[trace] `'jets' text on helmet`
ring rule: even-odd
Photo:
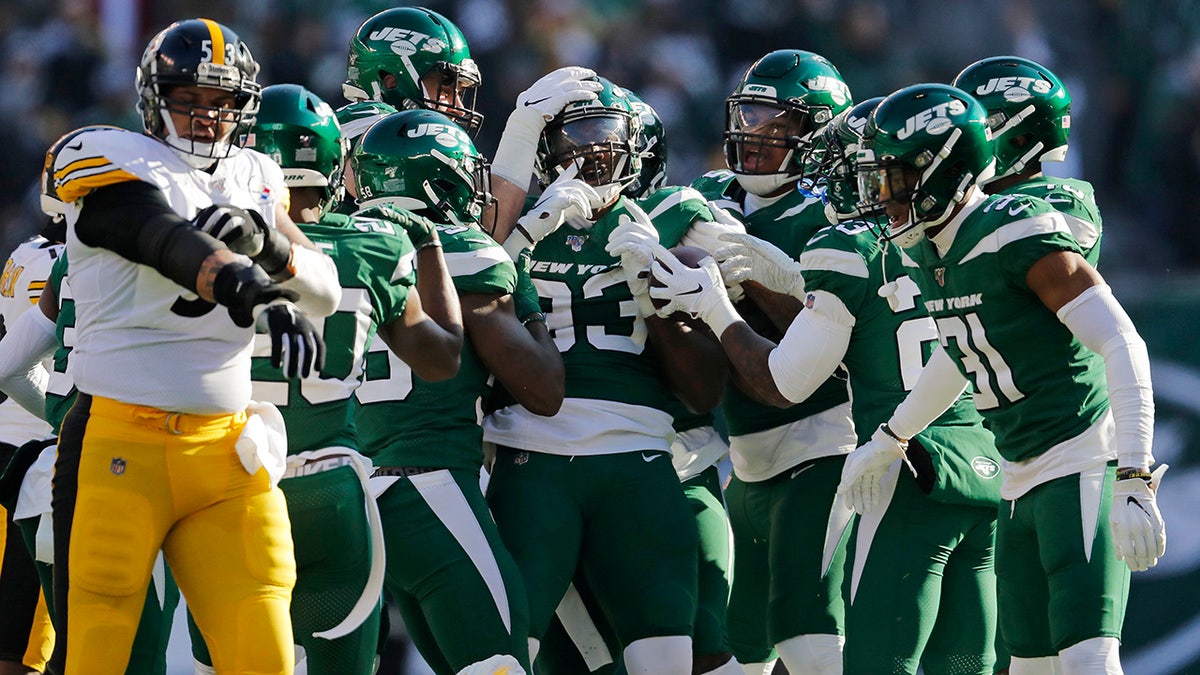
[[[666,184],[668,151],[665,129],[661,119],[655,110],[635,93],[625,89],[635,114],[639,117],[641,128],[637,150],[641,164],[641,169],[636,179],[625,189],[624,194],[635,199],[644,198]]]
[[[1064,161],[1068,147],[1071,98],[1061,80],[1047,68],[1031,60],[1013,56],[1000,56],[980,60],[964,69],[954,80],[953,85],[974,96],[985,108],[995,144],[996,168],[993,180],[1019,173],[1032,161]]]
[[[226,157],[243,143],[259,107],[260,87],[256,81],[259,67],[245,43],[229,28],[209,19],[191,19],[174,23],[156,35],[147,46],[137,69],[136,85],[139,96],[138,108],[141,113],[145,131],[169,144],[184,161],[196,168],[206,168],[215,161]],[[223,124],[233,122],[232,130],[217,137],[211,143],[192,140],[186,130],[176,129],[169,111],[188,115],[194,125],[197,120],[215,117]],[[175,95],[180,87],[198,87],[216,89],[234,94],[233,105],[227,109],[202,106],[187,100],[176,100]]]
[[[289,188],[302,187],[323,187],[325,195],[321,210],[330,209],[339,198],[340,176],[346,150],[346,144],[332,108],[315,94],[300,85],[283,84],[269,86],[263,89],[261,106],[253,129],[251,147],[271,157],[283,170],[285,182]]]
[[[375,100],[387,103],[401,110],[430,109],[444,113],[474,136],[483,123],[483,115],[475,111],[475,96],[482,77],[460,29],[451,21],[437,12],[421,7],[397,7],[377,13],[361,25],[350,42],[348,62],[348,80],[343,86],[343,93],[349,101]]]
[[[551,183],[571,163],[578,164],[578,177],[596,187],[618,184],[623,188],[636,179],[641,169],[640,153],[641,118],[634,108],[631,98],[624,89],[602,77],[597,79],[603,86],[596,99],[570,103],[546,125],[539,140],[536,162],[537,176],[543,187]]]
[[[870,114],[885,97],[875,97],[859,103],[835,116],[821,131],[819,141],[822,147],[819,174],[825,181],[825,208],[827,216],[831,221],[846,221],[879,215],[879,209],[865,213],[860,207],[857,180],[857,152]]]
[[[815,171],[817,162],[813,155],[816,133],[837,114],[852,104],[850,91],[836,68],[823,56],[800,50],[778,50],[768,54],[752,64],[726,102],[725,149],[727,166],[737,174],[741,186],[753,194],[767,195],[785,184]],[[787,152],[778,164],[760,165],[761,154],[765,148],[786,147]]]
[[[920,84],[904,88],[886,97],[869,117],[858,153],[857,163],[861,209],[885,208],[890,201],[907,206],[907,222],[890,219],[885,235],[903,247],[915,245],[923,236],[926,227],[941,224],[965,197],[972,186],[987,179],[994,165],[992,142],[985,111],[980,103],[960,89],[942,84]]]
[[[445,223],[462,225],[479,223],[483,210],[492,200],[489,182],[489,164],[477,151],[469,135],[444,114],[428,110],[399,111],[378,121],[363,135],[351,156],[351,166],[360,207],[364,208],[387,201],[410,211],[431,211],[434,219]]]

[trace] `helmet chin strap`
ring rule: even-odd
[[[751,174],[735,172],[735,178],[741,187],[751,194],[762,197],[771,194],[789,182],[802,178],[802,174],[787,173],[783,168],[789,164],[795,151],[790,148],[780,163],[775,172],[763,174]]]

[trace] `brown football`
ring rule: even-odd
[[[689,267],[696,268],[700,267],[700,263],[703,258],[710,256],[708,252],[698,247],[682,245],[678,245],[670,249],[671,253],[683,263]],[[650,287],[662,287],[665,285],[651,274]],[[664,307],[667,301],[651,297],[655,307],[658,308]],[[677,312],[678,318],[682,319],[687,317],[687,315]]]

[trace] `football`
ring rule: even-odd
[[[698,268],[702,259],[710,255],[707,251],[694,246],[678,245],[670,249],[671,253],[684,264],[693,268]],[[652,297],[652,302],[656,308],[660,308],[666,305],[666,301]],[[664,285],[651,274],[650,287],[663,287]],[[677,312],[675,318],[682,320],[689,318],[685,313]]]

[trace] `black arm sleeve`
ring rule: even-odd
[[[79,240],[87,245],[112,251],[133,262],[149,266],[187,289],[195,291],[201,264],[213,252],[226,248],[224,244],[195,228],[191,222],[178,215],[169,205],[160,189],[146,182],[132,181],[99,188],[84,197],[79,217],[74,226]]]

